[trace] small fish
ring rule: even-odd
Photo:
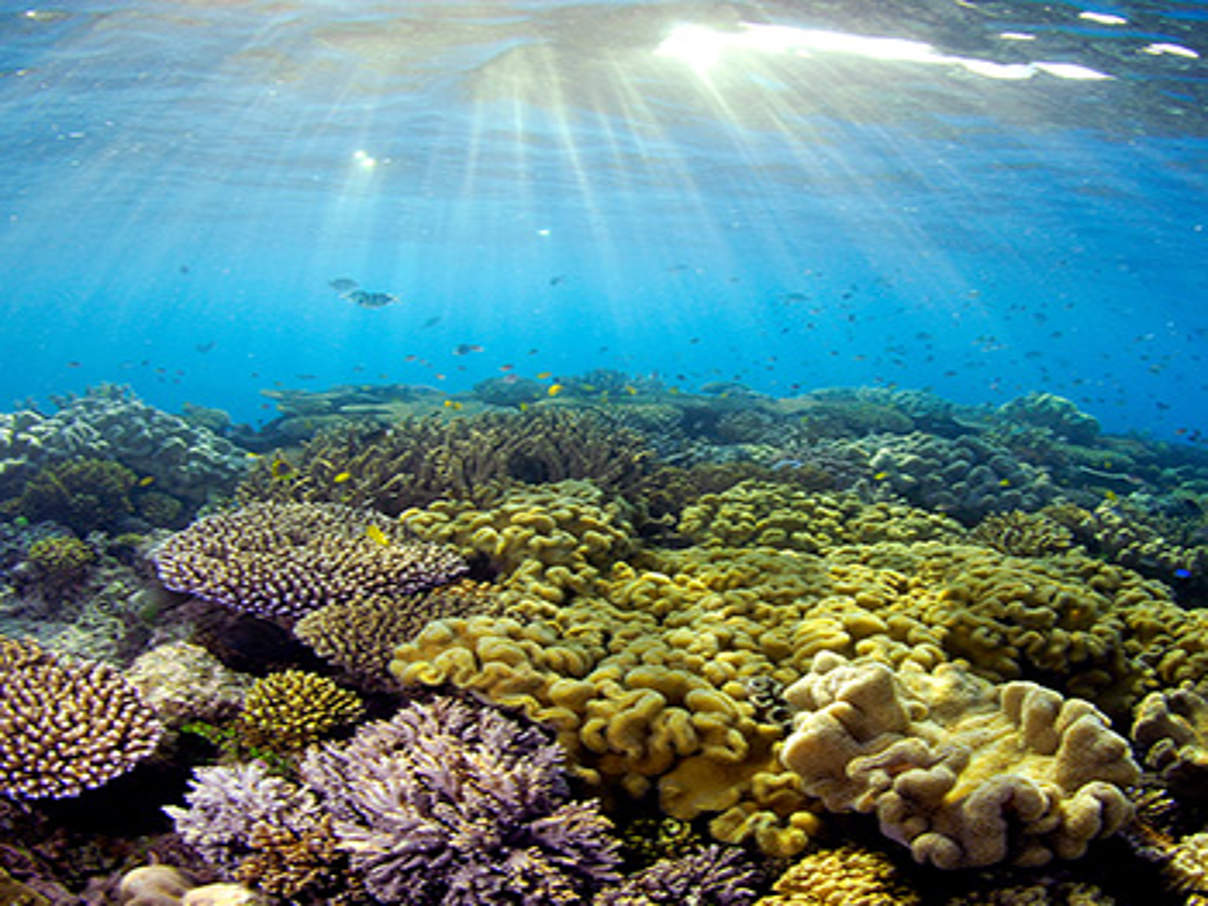
[[[339,277],[329,281],[327,286],[340,293],[347,293],[357,289],[359,285],[355,280],[345,277]]]
[[[294,467],[286,460],[282,458],[275,458],[270,465],[270,473],[273,479],[278,480],[287,480],[294,476]]]
[[[365,530],[365,534],[368,539],[382,546],[388,546],[390,543],[389,539],[381,528],[375,524],[369,524]]]
[[[564,388],[562,384],[556,383],[549,386],[547,390],[548,395],[552,397],[557,396]]]
[[[522,412],[528,410],[529,406],[527,402],[519,402],[518,407]]]
[[[28,517],[21,515],[14,517],[13,524],[20,528],[28,527],[30,525],[30,521]]]
[[[457,345],[453,351],[454,355],[460,356],[475,352],[479,352],[483,351],[483,345],[475,344],[462,343]]]
[[[398,297],[392,294],[384,292],[372,292],[359,289],[355,289],[341,295],[341,297],[363,308],[381,308],[399,301]]]
[[[637,395],[638,391],[637,388],[632,385],[628,384],[624,386],[624,390],[627,394],[632,395]]]
[[[514,367],[514,365],[510,363],[506,363],[499,366],[499,371],[507,372],[511,371]]]
[[[71,360],[66,363],[68,368],[77,368],[81,367],[81,363],[77,360]]]
[[[581,384],[581,390],[588,393],[593,392],[597,389],[595,385],[589,384]]]
[[[1007,478],[1002,478],[998,483],[1000,487],[1006,488],[1011,486],[1011,481]]]
[[[553,373],[550,371],[543,371],[536,375],[537,379],[541,380],[545,380],[551,378]]]
[[[350,480],[352,476],[349,471],[343,471],[333,476],[333,483],[338,484],[344,483]]]
[[[558,285],[565,280],[565,275],[557,275],[549,278],[549,285],[554,286]]]
[[[141,478],[137,481],[137,486],[142,487],[147,487],[154,483],[155,479],[154,476],[149,475]]]
[[[256,460],[261,458],[261,454],[253,452],[245,452],[245,458],[249,460]],[[263,404],[263,407],[267,407],[268,404]]]
[[[447,399],[443,403],[443,407],[455,410],[461,410],[463,407],[463,402]]]
[[[196,351],[203,354],[207,353],[215,347],[216,342],[212,340],[195,345]]]
[[[1104,498],[1109,502],[1114,504],[1114,503],[1118,502],[1118,496],[1112,489],[1107,489],[1104,493]]]
[[[421,326],[421,329],[431,328],[440,322],[442,316],[436,315],[438,316],[433,316],[426,319]]]
[[[1173,570],[1173,575],[1177,578],[1182,579],[1186,579],[1190,578],[1192,574],[1190,570],[1186,568],[1180,567]]]
[[[887,479],[891,474],[887,471],[879,471],[872,476],[875,481],[883,481]]]

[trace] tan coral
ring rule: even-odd
[[[1146,764],[1161,774],[1164,783],[1180,797],[1202,800],[1208,796],[1208,701],[1191,686],[1186,685],[1176,690],[1151,692],[1137,707],[1131,733],[1133,740],[1144,750]]]
[[[806,792],[819,796],[831,811],[876,812],[883,833],[910,848],[916,860],[943,868],[980,867],[1005,861],[1028,866],[1082,855],[1090,839],[1111,835],[1129,819],[1132,807],[1119,786],[1134,782],[1139,774],[1124,740],[1110,731],[1106,718],[1087,701],[1062,699],[1058,694],[1028,682],[1011,682],[996,687],[949,663],[928,673],[908,664],[896,672],[875,661],[852,662],[831,653],[816,658],[813,671],[785,693],[791,703],[802,710],[781,754],[786,765],[801,775]]]

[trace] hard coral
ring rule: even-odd
[[[810,853],[791,866],[774,884],[773,893],[758,900],[755,906],[898,906],[917,906],[923,899],[904,880],[900,871],[885,854],[851,845]]]
[[[71,535],[59,535],[37,540],[30,545],[27,556],[27,561],[33,571],[33,577],[37,584],[49,592],[62,591],[80,581],[86,573],[89,566],[96,561],[96,554],[89,545]]]
[[[0,795],[21,799],[65,798],[101,785],[132,768],[154,750],[161,730],[148,706],[114,668],[100,663],[67,663],[30,641],[22,642],[0,637],[0,790]]]
[[[1130,819],[1133,808],[1119,787],[1136,781],[1139,773],[1125,741],[1111,731],[1106,718],[1087,701],[1070,700],[1030,682],[1012,682],[995,687],[948,663],[929,673],[905,667],[895,673],[883,664],[824,654],[817,657],[812,672],[786,691],[786,698],[802,711],[781,755],[786,765],[802,776],[805,789],[836,811],[876,812],[884,834],[910,848],[916,860],[944,868],[979,867],[1006,861],[1021,865],[1042,865],[1054,857],[1079,858],[1092,838],[1110,836]]]
[[[590,802],[569,802],[561,750],[534,727],[522,725],[498,712],[450,698],[438,698],[430,704],[412,703],[390,720],[364,725],[349,743],[329,744],[310,752],[299,767],[302,779],[323,798],[341,848],[350,854],[352,868],[364,878],[366,888],[379,902],[409,904],[490,904],[514,902],[543,906],[572,902],[615,877],[617,843],[608,835],[610,825]]]
[[[1167,786],[1179,797],[1202,801],[1208,796],[1208,700],[1189,684],[1177,689],[1150,693],[1137,707],[1131,736],[1138,745],[1146,750],[1145,760],[1147,765],[1160,773]]]
[[[248,691],[234,727],[242,742],[249,746],[283,752],[301,749],[329,735],[334,731],[357,720],[363,712],[363,705],[357,695],[336,685],[331,679],[299,670],[288,670],[257,679]]]
[[[181,591],[257,616],[296,619],[325,605],[373,595],[401,597],[449,582],[467,571],[465,563],[449,548],[417,541],[402,526],[371,512],[332,504],[288,503],[260,503],[206,517],[168,538],[152,555],[160,579],[170,590]]]
[[[6,509],[34,521],[53,520],[83,534],[95,529],[110,528],[116,525],[121,516],[134,510],[129,495],[136,482],[136,474],[116,461],[91,458],[80,458],[48,464],[35,473],[26,483],[19,497],[7,502]]]
[[[689,904],[700,906],[747,906],[755,900],[754,889],[760,879],[760,873],[739,848],[710,845],[680,857],[663,859],[596,895],[591,906],[649,906]]]

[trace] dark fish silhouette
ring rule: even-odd
[[[346,277],[341,277],[330,280],[328,284],[330,288],[340,293],[346,293],[351,291],[357,289],[359,285],[356,281]]]
[[[392,294],[383,292],[374,292],[358,289],[341,294],[343,298],[363,308],[381,308],[399,301],[398,297]]]

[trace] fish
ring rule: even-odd
[[[460,343],[453,350],[453,354],[460,356],[475,352],[479,352],[483,351],[483,346],[478,344]]]
[[[355,289],[342,294],[341,298],[345,299],[363,308],[381,308],[400,301],[398,297],[392,294],[384,292],[373,292],[360,289]]]
[[[270,466],[270,473],[273,479],[278,480],[287,480],[294,476],[294,467],[288,461],[283,458],[278,457],[273,460]]]
[[[1173,575],[1177,578],[1182,579],[1186,579],[1190,578],[1192,574],[1190,570],[1180,566],[1173,571]]]
[[[879,471],[872,476],[875,481],[883,481],[889,477],[890,473],[887,471]]]
[[[537,379],[542,380],[548,379],[554,374],[550,371],[543,371],[536,375]]]
[[[450,399],[446,399],[443,403],[443,407],[455,410],[459,410],[463,408],[463,404],[462,402]]]
[[[431,328],[440,322],[442,316],[436,315],[437,316],[432,316],[426,319],[421,326],[421,329]]]
[[[147,487],[154,483],[155,477],[150,475],[142,477],[138,480],[137,485],[139,487]]]
[[[548,395],[552,397],[557,396],[564,388],[562,384],[556,383],[549,386],[547,390]]]
[[[216,343],[213,339],[206,342],[195,345],[196,351],[203,354],[207,353],[215,347]]]
[[[344,483],[350,480],[352,476],[350,472],[346,471],[342,471],[333,477],[333,483],[339,484]]]
[[[345,277],[333,278],[328,282],[328,286],[339,293],[347,293],[358,288],[359,284],[355,280]]]
[[[365,530],[365,534],[368,539],[382,546],[389,546],[390,540],[382,529],[375,524],[369,524]]]

